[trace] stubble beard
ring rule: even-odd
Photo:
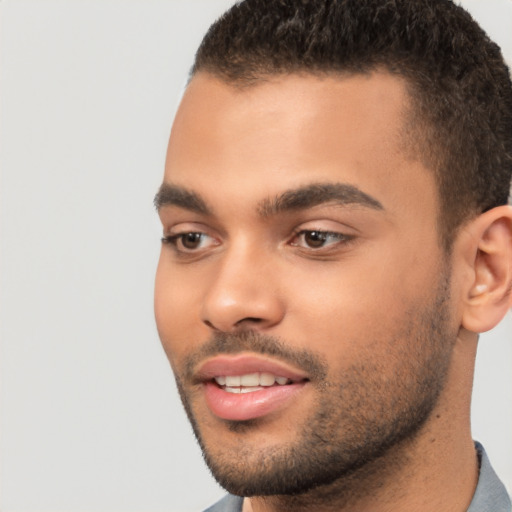
[[[180,377],[175,375],[181,398],[208,467],[219,484],[231,493],[240,496],[299,496],[316,489],[324,497],[335,491],[338,500],[344,496],[349,502],[355,489],[353,480],[363,481],[372,477],[379,460],[386,458],[399,465],[400,461],[390,456],[390,452],[400,453],[400,446],[414,439],[434,410],[446,380],[456,335],[448,326],[449,286],[448,273],[443,273],[436,295],[427,310],[424,305],[421,315],[413,308],[403,315],[404,325],[392,336],[385,339],[386,347],[398,347],[396,356],[400,360],[391,370],[383,365],[378,353],[372,358],[370,354],[363,362],[354,364],[343,373],[343,379],[337,382],[328,379],[328,365],[312,352],[291,352],[281,340],[251,332],[215,336],[202,349],[200,353],[189,359],[189,370],[198,358],[219,353],[234,353],[249,349],[253,352],[276,356],[307,369],[317,393],[316,411],[300,425],[289,425],[297,434],[291,442],[256,450],[243,438],[259,427],[259,420],[240,422],[226,422],[230,429],[241,436],[236,452],[222,449],[218,443],[210,447],[201,434],[201,425],[194,415],[191,400]]]

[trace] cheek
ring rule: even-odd
[[[396,338],[396,334],[407,321],[413,303],[422,302],[431,296],[434,283],[430,277],[435,274],[428,264],[412,265],[410,261],[399,261],[396,248],[382,248],[378,251],[370,251],[357,257],[311,269],[295,270],[296,274],[291,280],[294,284],[294,294],[288,293],[292,299],[289,310],[290,316],[288,324],[305,346],[320,351],[327,357],[337,357],[348,363],[351,358],[360,356],[365,347],[375,349],[374,341],[381,338],[391,339]]]
[[[198,287],[175,268],[171,269],[165,259],[167,255],[161,254],[155,281],[154,309],[157,328],[163,347],[169,359],[172,364],[192,348],[200,341],[205,341],[205,329],[200,319],[198,304],[200,303]]]

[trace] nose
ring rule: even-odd
[[[277,269],[272,267],[271,258],[266,254],[246,248],[235,248],[227,251],[221,258],[215,274],[206,291],[202,306],[202,321],[214,331],[231,332],[247,329],[266,330],[280,323],[284,316],[285,308],[276,277]]]

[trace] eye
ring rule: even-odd
[[[353,236],[347,235],[341,233],[318,230],[302,230],[296,234],[292,240],[291,245],[309,249],[319,249],[341,243],[348,242],[353,239]]]
[[[172,245],[179,252],[185,253],[186,252],[195,252],[218,244],[214,238],[202,232],[184,232],[162,238],[162,243]]]

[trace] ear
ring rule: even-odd
[[[512,276],[512,206],[502,206],[491,209],[470,222],[465,231],[470,242],[466,246],[466,257],[471,266],[464,299],[464,306],[462,320],[462,326],[468,330],[477,333],[488,331],[498,324],[506,313],[511,304]]]

